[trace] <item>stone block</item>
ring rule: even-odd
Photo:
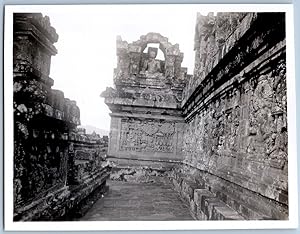
[[[190,206],[190,210],[195,217],[196,217],[197,211],[197,206],[195,202],[193,201],[195,200],[190,200],[190,204],[189,202]]]
[[[212,215],[214,207],[217,207],[224,206],[224,203],[219,200],[220,199],[213,197],[215,198],[204,198],[202,201],[201,208],[202,212],[206,215],[207,219],[210,220],[212,219]]]
[[[205,214],[204,214],[200,208],[200,206],[199,208],[196,204],[196,212],[195,216],[197,220],[207,220],[207,218]]]
[[[183,179],[181,185],[181,193],[184,199],[189,200],[187,201],[191,201],[193,199],[194,191],[197,187],[198,187],[196,183],[187,179]]]
[[[244,218],[235,211],[229,207],[225,205],[221,206],[214,206],[212,210],[211,219],[212,220],[244,220]]]
[[[194,199],[196,206],[197,204],[197,207],[201,209],[202,205],[204,204],[204,200],[207,198],[212,198],[216,196],[211,192],[206,189],[195,189],[194,192],[194,196],[193,201]]]
[[[181,190],[181,188],[180,184],[176,179],[172,178],[171,178],[174,188],[174,190],[178,192],[179,194]]]

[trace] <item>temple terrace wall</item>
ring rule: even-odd
[[[57,53],[54,43],[59,39],[48,18],[38,14],[14,14],[14,179],[14,221],[45,220],[73,220],[85,213],[92,203],[107,191],[106,181],[113,165],[112,179],[133,182],[153,182],[170,180],[176,190],[189,205],[194,218],[202,220],[219,220],[230,219],[241,220],[288,219],[288,182],[286,70],[285,13],[221,13],[204,16],[198,14],[195,32],[195,67],[193,75],[188,75],[186,68],[180,67],[184,57],[177,44],[171,44],[167,38],[157,33],[150,32],[131,44],[117,37],[117,67],[114,71],[114,88],[107,88],[102,94],[111,112],[111,129],[109,139],[86,133],[77,127],[80,123],[80,111],[75,101],[65,98],[63,91],[51,89],[54,81],[49,77],[51,57]],[[164,53],[164,60],[157,60],[156,56],[159,49]],[[158,48],[150,47],[145,51],[149,43],[157,44]]]
[[[134,175],[145,180],[145,176],[149,178],[154,174],[166,176],[172,181],[174,187],[189,204],[195,219],[220,219],[288,219],[287,125],[285,35],[285,13],[243,13],[209,13],[206,17],[198,13],[195,31],[195,66],[193,75],[188,75],[185,68],[180,68],[183,57],[177,44],[173,45],[164,37],[157,33],[148,33],[132,44],[117,38],[117,49],[118,63],[114,76],[115,89],[109,88],[102,94],[112,113],[109,149],[109,157],[113,159],[120,171],[114,174],[114,179],[134,180]],[[148,53],[143,52],[148,43],[157,43],[165,56],[165,61],[155,60],[157,48],[149,48]]]
[[[216,16],[209,15],[206,17],[199,15],[196,28],[195,42],[196,58],[194,75],[186,87],[182,110],[187,124],[185,128],[183,145],[184,165],[181,172],[194,181],[199,179],[211,193],[247,219],[288,219],[287,127],[285,31],[285,15],[281,13],[267,13],[225,14],[221,13]],[[228,34],[222,32],[224,27],[232,30],[227,30]],[[195,205],[193,196],[189,202]],[[201,217],[201,209],[197,214]],[[196,216],[198,211],[194,206]],[[206,218],[211,218],[206,213]]]
[[[56,49],[53,45],[58,39],[55,29],[50,25],[49,18],[40,14],[18,13],[14,15],[14,45],[13,50],[14,68],[13,72],[14,86],[14,175],[14,221],[47,220],[72,219],[73,208],[83,207],[91,194],[99,197],[106,189],[105,182],[109,172],[109,168],[105,161],[107,145],[102,139],[94,139],[89,136],[77,132],[76,126],[80,124],[80,112],[76,102],[65,98],[62,91],[51,89],[54,81],[49,77],[51,57],[57,53]]]

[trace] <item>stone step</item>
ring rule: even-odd
[[[216,196],[211,192],[204,188],[201,189],[195,189],[194,191],[194,195],[193,199],[195,203],[198,207],[201,207],[201,204],[204,203],[205,199],[210,198],[212,198]]]
[[[198,184],[195,182],[191,180],[185,179],[183,179],[181,185],[181,194],[184,199],[190,202],[192,199],[193,201],[194,194],[194,190],[200,188]]]
[[[228,206],[218,198],[216,198],[214,194],[206,189],[196,189],[194,193],[194,198],[195,206],[194,210],[196,210],[196,218],[203,220],[243,220],[245,219],[234,210]]]
[[[250,206],[244,203],[245,202],[240,201],[236,198],[229,194],[224,192],[222,192],[220,196],[220,199],[230,207],[235,210],[242,216],[246,219],[249,220],[267,220],[272,219],[266,215],[260,213],[249,207]]]
[[[246,219],[257,220],[265,220],[270,218],[256,212],[244,204],[240,204],[234,200],[230,200],[229,196],[224,202],[218,195],[218,197],[212,192],[205,188],[205,184],[204,180],[198,180],[196,182],[188,178],[180,172],[176,172],[170,179],[173,185],[175,190],[179,193],[183,199],[189,203],[190,208],[191,212],[196,219],[205,220],[211,220],[209,219],[218,220],[242,220]]]
[[[229,207],[227,206],[217,206],[219,207],[214,207],[212,213],[211,219],[214,220],[244,220],[244,218],[235,211]]]

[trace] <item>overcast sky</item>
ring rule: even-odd
[[[43,15],[48,15],[52,25],[56,30],[59,35],[59,40],[55,45],[58,50],[58,54],[52,58],[50,77],[54,79],[54,84],[53,88],[62,90],[67,97],[76,101],[81,113],[81,121],[82,125],[91,125],[102,129],[109,130],[110,122],[109,109],[104,103],[104,99],[99,96],[102,91],[108,86],[113,86],[113,70],[116,66],[116,36],[119,35],[125,40],[130,43],[139,39],[140,35],[144,35],[150,32],[157,32],[168,38],[172,44],[178,43],[180,49],[184,54],[183,66],[188,68],[188,73],[192,74],[193,70],[194,56],[193,46],[194,30],[197,12],[201,11],[203,15],[208,13],[195,7],[195,5],[170,5],[166,6],[158,5],[138,5],[124,6],[102,5],[103,6],[81,7],[62,7],[60,6],[42,11]]]

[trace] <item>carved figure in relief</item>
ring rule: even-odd
[[[135,61],[132,59],[131,58],[130,67],[130,74],[138,74],[139,68],[139,67],[136,63],[135,65]]]
[[[148,56],[150,57],[146,60],[145,61],[142,68],[142,72],[151,74],[160,73],[161,73],[161,70],[160,61],[159,61],[155,59],[157,55],[157,48],[149,47],[148,52]]]
[[[273,89],[275,94],[274,96],[273,105],[273,112],[280,113],[286,113],[287,104],[286,89],[286,65],[283,61],[277,68],[273,73],[274,77],[274,85]]]
[[[240,109],[237,105],[233,111],[232,116],[231,128],[231,132],[229,137],[230,147],[233,151],[237,151],[238,145],[238,133],[239,127],[240,113]]]
[[[287,151],[286,153],[287,145],[287,132],[283,129],[284,130],[279,133],[273,133],[268,145],[267,152],[266,151],[269,160],[271,160],[271,166],[279,169],[283,169],[284,164],[287,160]]]
[[[173,139],[175,131],[174,123],[154,121],[145,121],[145,122],[132,119],[127,120],[122,120],[122,123],[120,139],[120,150],[128,151],[145,152],[164,152],[169,153],[173,152],[174,148],[173,143]]]

